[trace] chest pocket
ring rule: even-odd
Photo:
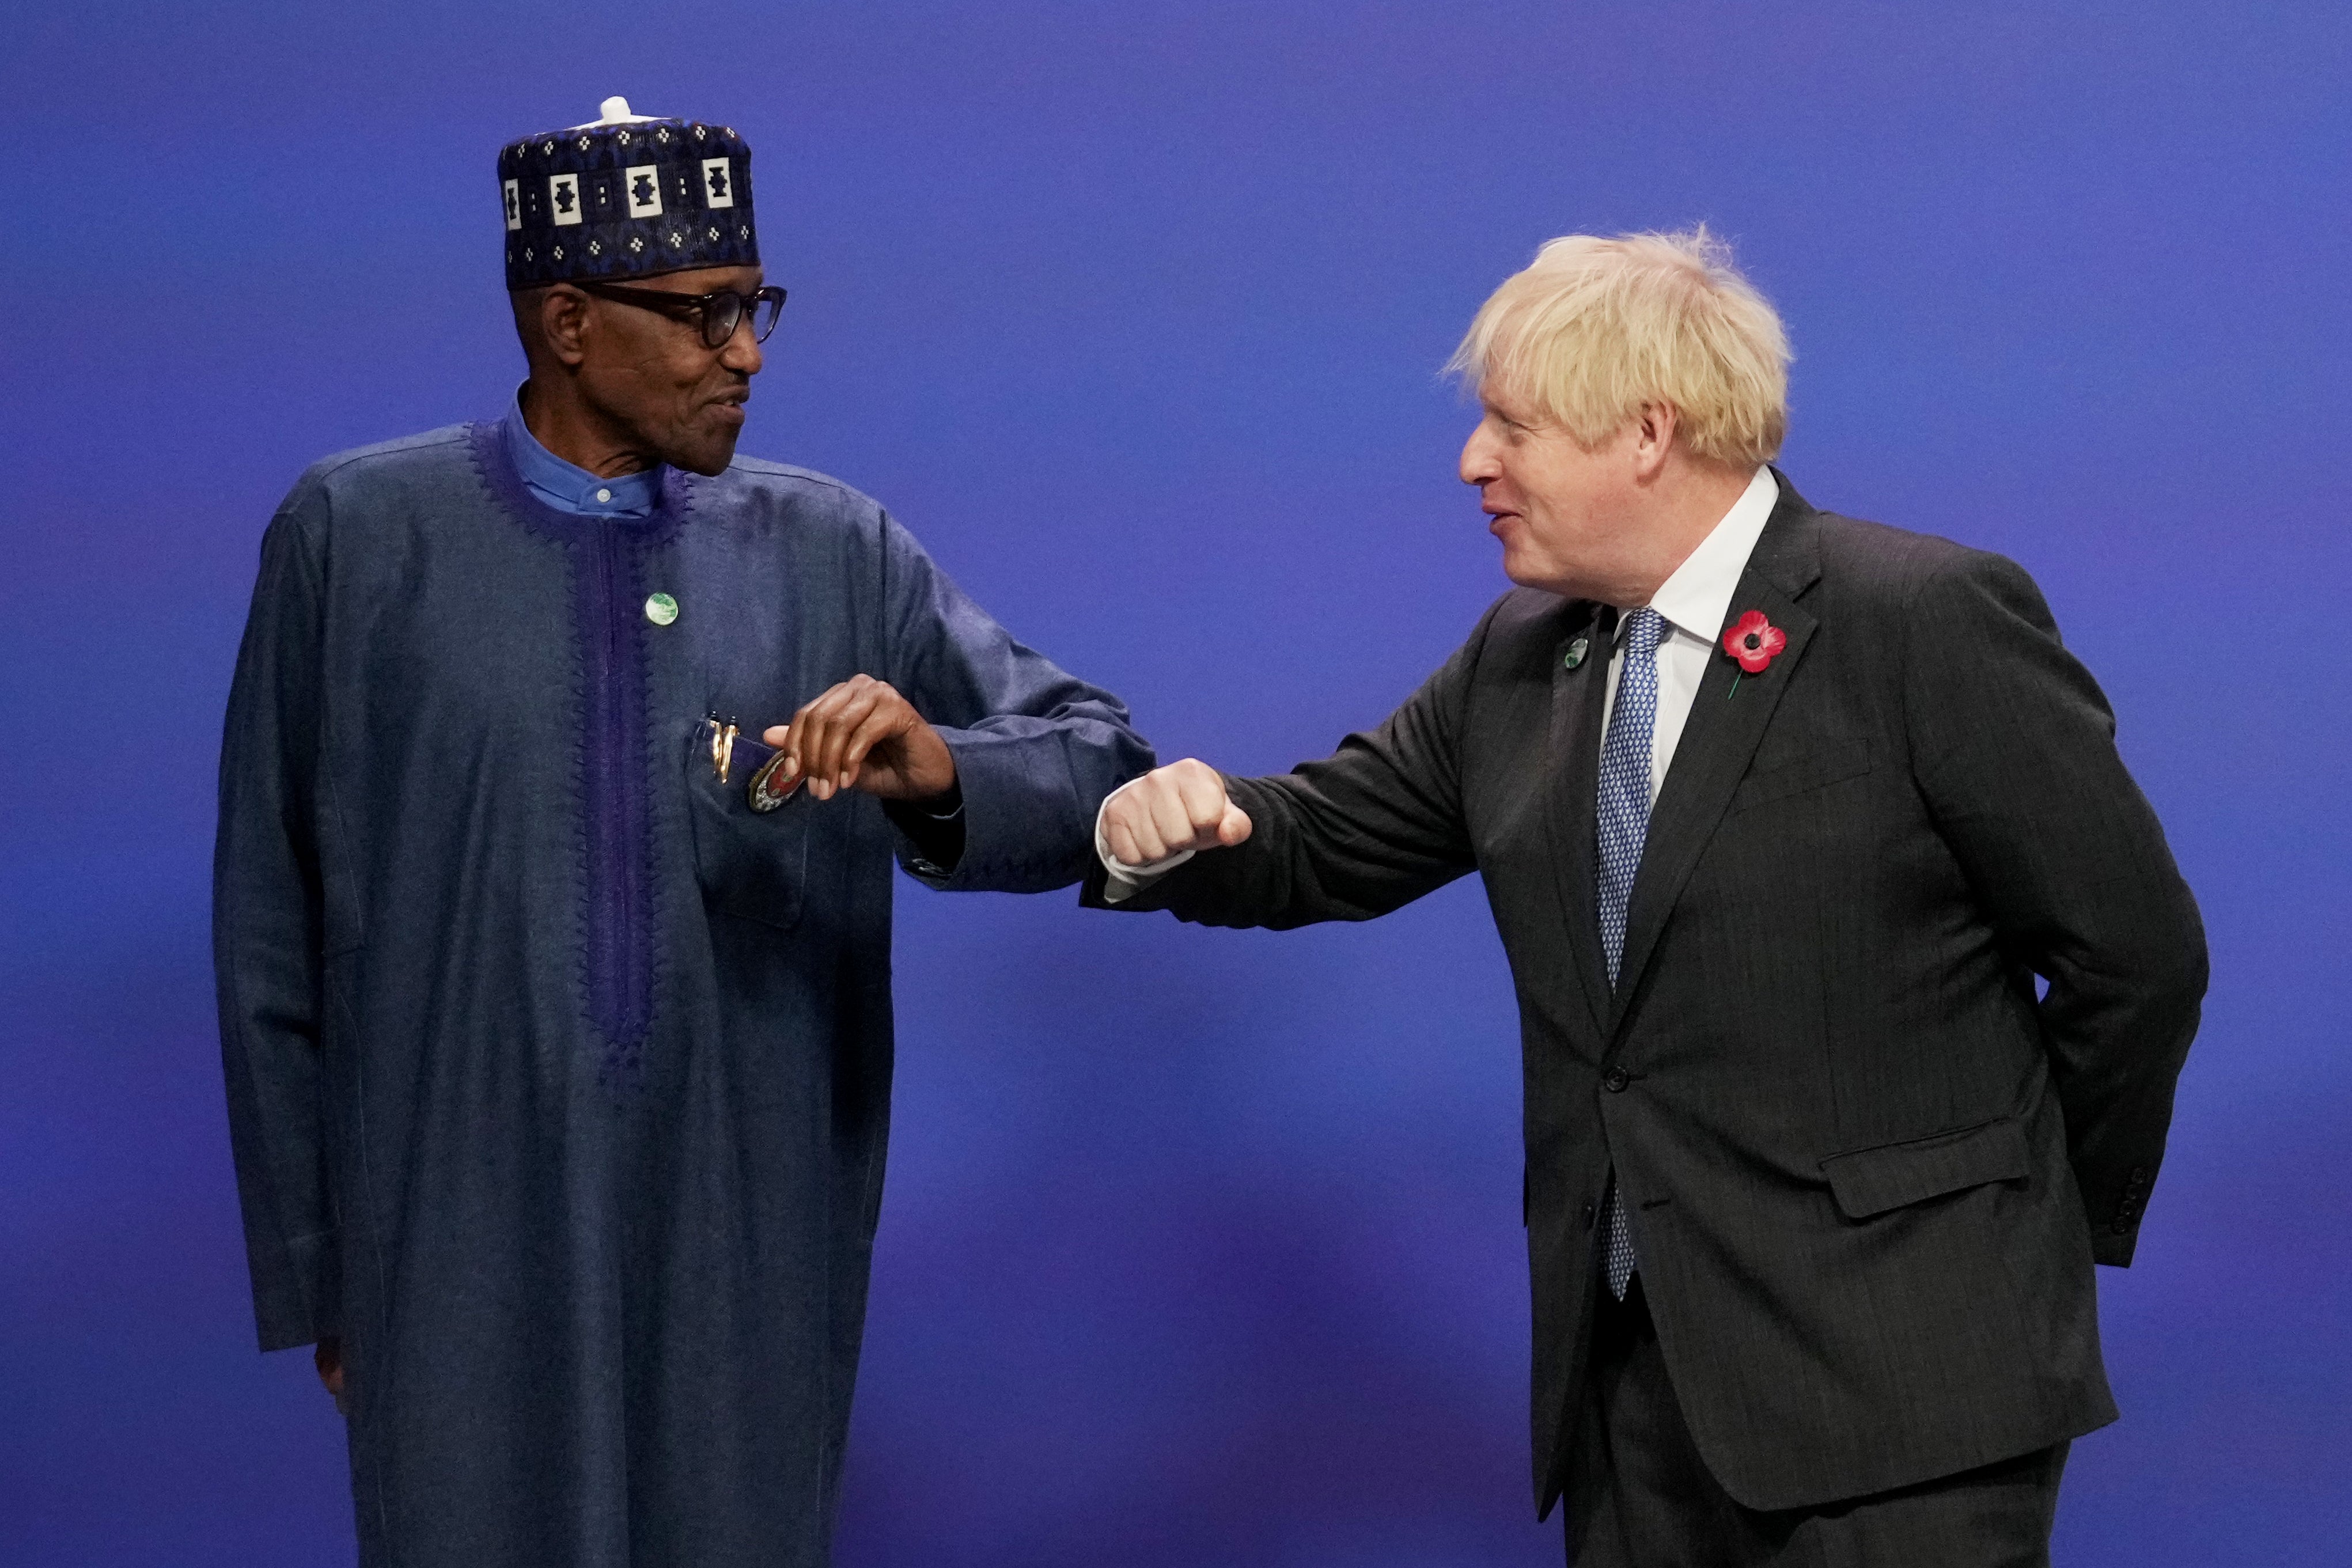
[[[1727,808],[1732,814],[1814,790],[1870,773],[1873,764],[1867,743],[1858,737],[1822,741],[1796,756],[1759,765],[1740,782]]]
[[[805,887],[811,801],[805,790],[797,791],[777,809],[763,814],[751,809],[748,781],[774,752],[763,744],[738,736],[724,781],[719,777],[711,749],[715,726],[707,721],[692,725],[686,737],[683,760],[699,884],[707,910],[789,931],[802,917]]]

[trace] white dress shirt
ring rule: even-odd
[[[1666,623],[1657,654],[1657,698],[1653,738],[1650,800],[1654,805],[1710,659],[1720,655],[1720,638],[1747,563],[1780,495],[1769,468],[1759,466],[1746,489],[1725,516],[1654,594],[1650,603]],[[1602,732],[1605,738],[1620,679],[1625,614],[1621,614],[1608,672]]]
[[[1713,529],[1659,588],[1650,601],[1665,623],[1657,655],[1658,687],[1652,749],[1650,801],[1654,805],[1710,659],[1719,651],[1720,637],[1747,563],[1780,496],[1769,467],[1759,465],[1745,490]],[[1124,866],[1110,851],[1101,826],[1109,803],[1137,780],[1108,796],[1098,813],[1094,846],[1108,874],[1104,900],[1116,904],[1191,858],[1190,850],[1138,867]],[[1602,735],[1613,708],[1622,667],[1624,616],[1621,613],[1608,670]]]

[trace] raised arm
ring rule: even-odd
[[[1152,767],[1154,755],[1117,696],[1072,676],[1013,637],[955,584],[900,526],[885,517],[890,660],[887,679],[937,732],[952,759],[962,823],[961,856],[950,869],[901,854],[910,872],[937,887],[957,890],[1039,891],[1067,886],[1087,874],[1096,812],[1109,792]]]
[[[899,860],[909,874],[937,888],[957,890],[1041,891],[1067,885],[1086,876],[1095,812],[1109,791],[1153,765],[1150,746],[1131,729],[1125,706],[1106,690],[1078,680],[1012,637],[954,584],[887,513],[881,519],[885,648],[881,669],[835,684],[762,737],[785,754],[775,784],[788,792],[803,784],[822,799],[851,787],[877,795],[900,834]]]
[[[2046,603],[2022,569],[1998,556],[1977,554],[1947,568],[1923,588],[1913,606],[1906,694],[1916,778],[1944,835],[2008,950],[2048,982],[2039,1015],[2098,1261],[2128,1264],[2142,1212],[2164,1151],[2177,1079],[2198,1023],[2208,961],[2200,916],[2153,812],[2115,750],[2113,716],[2090,674],[2063,648]]]
[[[1138,910],[1164,909],[1196,923],[1285,929],[1320,921],[1370,919],[1395,909],[1472,869],[1475,858],[1462,809],[1459,752],[1471,682],[1487,622],[1378,729],[1348,736],[1334,755],[1279,776],[1231,778],[1191,759],[1160,770],[1115,794],[1101,815],[1097,862],[1085,895],[1089,905]]]

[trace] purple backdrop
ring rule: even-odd
[[[1015,633],[1128,698],[1163,754],[1279,769],[1380,716],[1444,657],[1500,584],[1494,545],[1452,468],[1469,416],[1434,373],[1481,297],[1551,234],[1710,223],[1785,310],[1799,353],[1787,469],[1813,501],[2009,552],[2029,565],[2108,693],[2211,928],[2216,982],[2137,1268],[2101,1279],[2122,1425],[2078,1444],[2059,1527],[2063,1562],[2126,1565],[2344,1561],[2352,1485],[2352,1156],[2347,1153],[2346,684],[2332,630],[2347,575],[2347,40],[2341,4],[1654,5],[1229,3],[683,7],[259,3],[205,8],[97,0],[13,12],[0,78],[11,117],[0,507],[15,610],[0,621],[0,1563],[263,1566],[350,1561],[340,1427],[302,1358],[253,1352],[211,1021],[205,908],[216,727],[262,523],[315,456],[499,408],[520,370],[500,297],[494,153],[502,137],[592,117],[599,98],[731,121],[753,142],[771,275],[793,291],[743,446],[832,472],[882,498]],[[1475,884],[1366,928],[1265,936],[1081,914],[1071,897],[945,899],[902,883],[898,1118],[841,1533],[842,1563],[1426,1568],[1558,1562],[1527,1498],[1516,1029],[1502,961]]]

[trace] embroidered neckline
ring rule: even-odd
[[[469,457],[480,480],[509,517],[534,533],[563,542],[572,541],[583,528],[611,527],[626,530],[636,542],[648,545],[666,542],[691,515],[701,477],[667,465],[660,495],[654,510],[643,518],[603,517],[567,513],[546,503],[531,491],[511,461],[497,422],[474,422],[466,426]]]
[[[469,426],[469,450],[485,488],[513,521],[563,550],[571,580],[578,743],[574,769],[581,900],[577,923],[578,994],[586,1021],[604,1047],[599,1079],[615,1094],[642,1087],[644,1049],[654,1017],[663,921],[653,847],[655,784],[645,573],[647,555],[669,542],[691,512],[694,487],[689,477],[670,468],[655,511],[640,519],[571,515],[533,496],[515,468],[497,425]]]

